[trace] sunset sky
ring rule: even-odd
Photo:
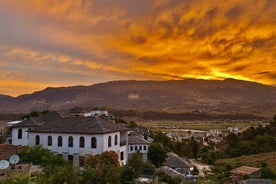
[[[86,85],[113,80],[126,80],[130,79],[143,80],[166,80],[173,79],[178,80],[188,78],[215,79],[233,78],[258,82],[271,85],[276,85],[276,0],[96,0],[0,0],[0,93],[15,96],[44,89],[48,86],[61,86]]]

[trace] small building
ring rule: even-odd
[[[139,150],[143,157],[143,161],[146,162],[147,162],[148,158],[148,149],[150,142],[144,139],[144,137],[138,134],[132,133],[128,135],[128,154],[129,156]]]
[[[190,173],[190,171],[191,165],[186,161],[182,158],[175,154],[171,152],[169,152],[168,154],[167,152],[167,157],[164,163],[163,164],[164,166],[168,166],[168,167],[173,169],[178,172],[182,174],[189,175]]]
[[[84,114],[85,117],[91,116],[94,117],[99,116],[103,116],[103,115],[107,117],[108,115],[108,111],[106,110],[92,110],[94,111],[86,112]]]
[[[260,178],[261,174],[261,172],[260,168],[251,167],[247,166],[241,166],[241,167],[234,169],[230,171],[230,178],[234,181],[238,181],[242,180],[244,176],[247,176],[252,179],[256,178]]]

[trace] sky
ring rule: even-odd
[[[114,80],[179,80],[188,78],[211,79],[222,80],[226,78],[232,78],[258,82],[270,85],[276,85],[276,0],[152,0],[34,0],[23,1],[19,0],[0,0],[0,94],[15,96],[41,90],[49,86],[55,87],[62,86],[87,85]]]

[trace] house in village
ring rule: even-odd
[[[251,167],[247,166],[242,166],[237,168],[236,168],[230,171],[230,177],[233,181],[237,183],[238,181],[242,180],[244,176],[247,176],[252,179],[260,178],[261,174],[261,172],[260,168]]]
[[[83,117],[79,116],[69,117],[61,117],[57,112],[49,112],[51,113],[44,114],[38,117],[32,117],[17,124],[13,125],[12,134],[12,144],[25,146],[26,145],[32,146],[39,145],[50,150],[54,153],[62,155],[67,160],[71,160],[75,166],[82,166],[85,156],[92,154],[99,154],[105,151],[115,151],[118,155],[120,163],[125,165],[128,155],[128,129],[123,125],[114,123],[106,119],[95,117]]]
[[[171,152],[169,152],[168,154],[167,152],[167,157],[165,162],[162,164],[165,166],[167,166],[182,174],[187,175],[191,174],[190,173],[191,164],[190,164],[182,158],[175,154]]]
[[[148,150],[150,142],[144,139],[142,135],[132,132],[128,137],[128,152],[129,156],[134,153],[138,151],[142,154],[143,158],[143,161],[146,162],[148,161]]]

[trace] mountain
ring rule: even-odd
[[[13,100],[13,97],[6,95],[1,95],[0,93],[0,106],[5,105],[3,104],[8,103]]]
[[[85,107],[100,107],[126,110],[130,109],[142,111],[181,112],[232,113],[247,113],[267,116],[271,116],[276,113],[276,87],[265,85],[258,83],[231,79],[219,80],[211,80],[188,79],[184,80],[162,81],[114,81],[86,86],[61,87],[55,88],[50,87],[32,94],[21,95],[15,98],[0,95],[0,112],[29,112],[32,110],[53,110],[68,109],[76,106]]]

